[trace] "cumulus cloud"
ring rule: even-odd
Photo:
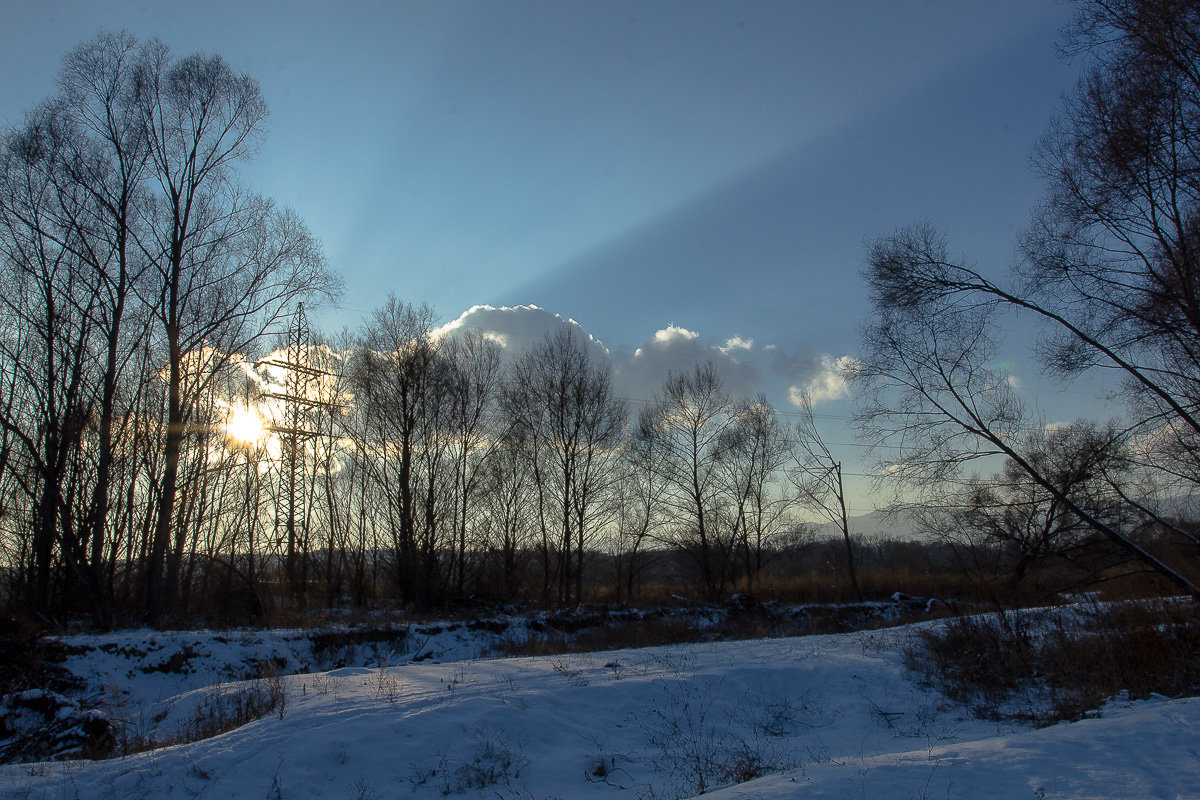
[[[727,355],[736,351],[744,351],[748,352],[752,350],[754,342],[753,339],[744,339],[739,336],[734,336],[726,340],[725,346],[717,348],[723,353]]]
[[[682,372],[711,361],[732,397],[743,397],[765,392],[770,396],[782,393],[789,399],[796,399],[796,392],[809,391],[815,402],[823,402],[846,394],[844,370],[856,362],[848,357],[834,358],[801,346],[789,349],[773,344],[758,345],[754,339],[736,334],[715,339],[676,323],[667,324],[636,347],[619,347],[609,351],[600,340],[588,333],[577,322],[533,305],[502,307],[476,305],[434,332],[435,338],[456,335],[459,331],[474,330],[502,345],[512,356],[540,342],[547,333],[567,328],[574,330],[594,347],[597,358],[611,358],[617,394],[636,400],[649,400],[659,393],[669,372]]]
[[[842,396],[845,392],[845,376],[840,372],[856,362],[846,357],[835,359],[802,346],[789,350],[774,344],[757,345],[753,339],[736,335],[721,340],[711,340],[697,332],[672,323],[656,333],[633,351],[619,350],[614,353],[617,386],[621,393],[634,399],[648,399],[659,393],[669,372],[691,370],[698,364],[712,363],[729,393],[735,397],[753,396],[761,392],[778,397],[778,390],[810,390],[816,403]]]
[[[542,341],[546,334],[565,329],[572,329],[595,348],[595,356],[607,358],[608,352],[603,343],[584,330],[575,320],[552,313],[535,305],[524,305],[508,307],[495,307],[488,305],[476,305],[464,312],[457,318],[433,331],[432,338],[452,337],[463,331],[472,330],[479,331],[485,337],[498,343],[510,354],[514,355]]]
[[[804,382],[789,388],[789,401],[799,407],[806,394],[814,405],[845,397],[850,393],[847,380],[859,367],[858,359],[848,356],[842,356],[835,359],[828,355],[820,357],[817,367]]]
[[[736,336],[721,344],[706,339],[697,332],[671,323],[666,327],[655,332],[651,338],[632,351],[620,350],[614,353],[615,378],[619,393],[635,399],[650,399],[659,392],[668,374],[672,371],[679,372],[693,369],[696,365],[711,362],[724,382],[727,390],[734,396],[753,394],[764,389],[762,375],[753,358],[753,343]]]

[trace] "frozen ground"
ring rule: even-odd
[[[400,666],[352,666],[279,678],[287,703],[277,712],[215,738],[108,761],[23,764],[0,767],[0,798],[289,798],[508,798],[535,799],[711,797],[770,800],[782,798],[1200,798],[1200,700],[1113,701],[1097,719],[1033,730],[970,719],[905,673],[901,651],[907,628],[839,635],[689,645],[560,656],[483,660],[476,658],[488,633],[463,627],[428,636],[419,651],[392,654]],[[240,691],[244,682],[207,686],[214,677],[229,680],[250,659],[266,660],[297,646],[286,633],[217,635],[132,632],[103,640],[93,637],[72,668],[109,687],[110,699],[170,727],[215,696]],[[129,655],[144,651],[143,664],[185,650],[193,672],[129,669]]]

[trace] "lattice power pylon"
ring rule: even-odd
[[[313,366],[310,331],[302,302],[297,307],[288,332],[283,358],[260,360],[258,364],[272,366],[284,371],[284,391],[264,393],[283,405],[283,424],[269,425],[267,429],[277,434],[281,442],[280,505],[276,515],[277,526],[282,520],[286,536],[285,570],[291,593],[297,598],[302,594],[305,582],[297,567],[297,543],[301,532],[307,542],[307,516],[304,512],[304,497],[302,477],[305,473],[308,441],[324,434],[311,430],[311,414],[317,408],[333,408],[334,404],[322,398],[321,379],[331,373]]]

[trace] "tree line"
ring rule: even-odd
[[[198,478],[209,433],[202,427],[231,358],[253,349],[303,297],[336,294],[338,284],[308,230],[294,214],[240,184],[235,166],[258,147],[268,110],[257,83],[216,56],[198,54],[177,58],[159,41],[140,43],[127,34],[102,34],[65,56],[56,94],[28,113],[23,123],[5,132],[0,159],[0,363],[0,493],[8,583],[24,595],[23,605],[45,616],[80,598],[102,624],[112,619],[117,564],[135,571],[148,619],[158,622],[184,586],[186,532],[205,502]]]
[[[354,332],[333,341],[307,329],[302,308],[338,296],[340,287],[312,236],[297,216],[242,184],[237,168],[260,147],[268,111],[257,82],[214,55],[174,56],[164,44],[121,34],[101,34],[65,56],[56,92],[3,134],[0,156],[0,566],[6,605],[52,621],[86,613],[101,627],[139,615],[155,625],[219,601],[259,614],[267,604],[395,602],[428,608],[470,594],[562,604],[578,603],[593,584],[593,553],[608,552],[617,596],[635,593],[647,550],[668,546],[686,554],[687,580],[712,597],[741,580],[752,584],[772,546],[795,531],[797,439],[764,399],[733,399],[711,366],[669,376],[659,398],[635,418],[613,388],[611,365],[580,333],[564,329],[512,358],[478,331],[438,337],[432,310],[390,298]],[[266,429],[241,434],[235,418]]]
[[[670,552],[671,580],[706,597],[756,584],[772,557],[802,537],[801,512],[837,525],[847,579],[859,591],[840,460],[823,441],[806,400],[793,427],[762,397],[732,397],[712,364],[668,374],[656,396],[635,414],[614,390],[611,366],[599,348],[568,326],[514,355],[479,331],[441,332],[431,309],[389,298],[355,330],[333,337],[307,330],[302,308],[338,297],[340,283],[297,215],[242,185],[237,167],[261,146],[267,107],[257,83],[213,55],[174,56],[159,42],[103,33],[65,56],[56,93],[2,135],[0,158],[0,585],[6,605],[53,621],[84,613],[103,627],[136,614],[156,625],[217,602],[260,614],[267,606],[391,602],[428,609],[468,595],[574,605],[603,587],[613,600],[635,598],[658,553]],[[1056,559],[1092,582],[1143,569],[1198,597],[1200,536],[1157,498],[1193,496],[1197,487],[1200,417],[1200,11],[1184,0],[1082,0],[1064,48],[1088,61],[1088,70],[1035,152],[1049,190],[1020,241],[1020,259],[1008,274],[990,272],[956,256],[930,222],[903,228],[870,243],[863,272],[874,308],[850,371],[859,435],[876,450],[880,477],[898,481],[904,504],[957,555],[964,570],[1020,582],[1041,563]],[[1107,374],[1121,377],[1112,420],[1047,425],[997,364],[1005,328],[1016,313],[1039,324],[1038,354],[1049,373],[1065,379]]]

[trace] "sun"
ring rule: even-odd
[[[256,408],[234,406],[230,410],[230,416],[225,425],[226,435],[236,441],[249,444],[254,444],[262,442],[267,432],[261,412]]]

